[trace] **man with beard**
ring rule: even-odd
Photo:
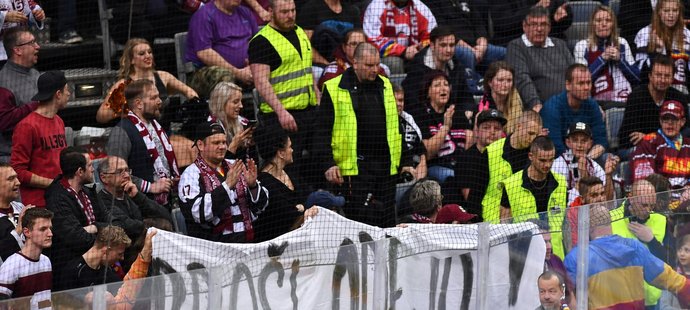
[[[160,117],[161,101],[158,91],[153,82],[147,79],[140,79],[132,82],[126,86],[124,94],[128,105],[129,111],[112,130],[106,146],[106,152],[110,155],[126,159],[132,169],[132,175],[136,177],[135,182],[139,190],[145,193],[152,194],[157,203],[168,207],[169,199],[169,193],[173,185],[173,181],[178,179],[179,172],[175,155],[166,133],[156,119]]]
[[[24,246],[24,241],[21,236],[22,230],[21,221],[25,211],[33,205],[25,206],[18,202],[13,201],[19,198],[19,187],[20,183],[16,173],[9,164],[0,162],[0,264],[11,255],[19,251]]]
[[[218,123],[202,123],[197,126],[194,146],[198,149],[198,155],[193,164],[187,167],[182,174],[178,189],[180,197],[180,208],[185,218],[189,235],[195,237],[218,242],[235,243],[250,242],[255,239],[253,222],[268,205],[268,191],[257,180],[257,167],[252,159],[247,159],[246,163],[240,160],[226,160],[225,155],[227,148],[227,143],[224,129]]]
[[[69,146],[60,153],[60,166],[62,170],[62,175],[55,179],[46,192],[47,208],[53,212],[55,216],[53,221],[55,233],[54,244],[49,256],[54,267],[53,288],[60,290],[59,274],[64,264],[81,255],[91,247],[96,239],[98,229],[108,226],[110,222],[110,214],[105,208],[97,194],[94,187],[85,186],[94,182],[94,169],[90,157],[84,150]]]
[[[271,21],[256,34],[249,44],[249,60],[251,71],[257,91],[260,95],[260,122],[267,124],[279,122],[283,129],[289,131],[295,158],[295,162],[292,169],[299,174],[298,179],[303,180],[306,176],[305,162],[302,157],[303,151],[309,147],[310,140],[313,134],[313,111],[317,103],[317,95],[312,74],[312,48],[308,37],[303,29],[295,24],[295,4],[293,0],[275,0],[270,2]]]
[[[23,304],[17,308],[30,309],[51,308],[51,272],[52,268],[50,259],[40,252],[52,246],[52,223],[53,213],[45,208],[30,208],[25,214],[22,220],[22,232],[26,239],[26,244],[21,251],[10,256],[7,261],[0,266],[0,300],[12,298],[29,297],[30,306]]]
[[[567,204],[567,192],[565,179],[559,174],[550,172],[555,156],[555,149],[553,143],[546,137],[541,136],[534,139],[530,147],[529,156],[530,164],[527,168],[514,174],[501,183],[503,188],[503,194],[501,200],[501,220],[506,221],[521,222],[531,218],[539,218],[544,221],[548,221],[549,227],[561,227],[564,219],[564,215]],[[561,258],[565,256],[561,232],[553,232],[552,236],[553,254]]]
[[[324,141],[317,146],[317,157],[323,164],[320,171],[324,171],[325,179],[339,190],[349,203],[345,208],[348,218],[372,225],[385,226],[393,225],[395,220],[394,209],[395,186],[399,172],[408,171],[414,175],[411,156],[402,150],[402,139],[399,128],[398,116],[393,87],[388,79],[377,74],[380,58],[377,50],[371,43],[360,43],[355,50],[353,67],[348,68],[343,74],[325,83],[318,118],[316,141]]]

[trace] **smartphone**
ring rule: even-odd
[[[258,122],[256,119],[250,119],[248,122],[247,126],[245,127],[249,128],[252,127],[256,127],[256,126]]]

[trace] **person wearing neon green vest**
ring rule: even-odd
[[[548,222],[550,227],[558,228],[562,227],[567,201],[567,189],[565,180],[561,175],[550,172],[555,156],[555,147],[553,143],[548,137],[541,136],[534,139],[531,144],[528,156],[531,162],[527,168],[514,174],[503,181],[503,192],[501,200],[501,221],[507,221],[511,219],[515,222],[521,222],[531,218],[540,218]],[[553,254],[561,258],[565,256],[562,233],[555,231],[552,235]]]
[[[313,135],[313,112],[317,102],[317,97],[312,74],[312,49],[309,39],[304,30],[295,23],[296,17],[294,0],[271,0],[269,10],[272,16],[270,23],[261,29],[251,40],[249,44],[249,62],[254,84],[260,96],[260,113],[259,118],[261,125],[278,123],[290,133],[295,158],[293,169],[301,171],[300,179],[306,176],[305,162],[302,156],[303,151],[309,148],[310,141]]]
[[[514,133],[505,138],[500,139],[490,144],[484,152],[485,160],[475,164],[470,169],[477,172],[474,179],[477,184],[481,184],[486,186],[486,193],[477,194],[483,197],[481,201],[482,207],[481,215],[484,221],[496,223],[500,220],[500,202],[502,193],[502,189],[499,185],[499,183],[515,173],[527,167],[529,159],[528,160],[529,147],[533,140],[540,134],[542,134],[542,122],[539,113],[530,110],[526,110],[516,120],[516,127]]]
[[[638,240],[648,247],[653,255],[667,263],[670,261],[669,257],[667,253],[673,253],[673,249],[675,241],[672,232],[672,225],[668,225],[665,215],[653,212],[657,205],[657,196],[654,185],[650,182],[646,180],[638,180],[633,184],[630,198],[624,202],[622,206],[611,211],[613,233],[622,237]],[[645,305],[652,306],[656,305],[661,295],[661,291],[646,284],[645,289]]]
[[[341,75],[325,82],[317,119],[316,141],[322,142],[316,145],[316,157],[323,166],[322,170],[327,181],[344,195],[348,203],[344,209],[348,218],[372,225],[391,226],[395,223],[394,203],[395,188],[399,172],[406,171],[414,175],[411,155],[403,151],[397,109],[392,85],[388,79],[378,74],[379,54],[375,47],[369,43],[360,43],[355,50],[353,65]]]

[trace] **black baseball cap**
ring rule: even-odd
[[[568,137],[576,133],[582,133],[588,136],[588,137],[592,138],[592,135],[591,126],[586,123],[582,122],[577,122],[570,125],[567,132],[567,137]]]
[[[196,146],[199,140],[203,140],[208,137],[217,134],[225,134],[225,131],[221,125],[215,122],[203,122],[196,127],[194,144],[191,146]]]
[[[505,126],[508,120],[504,117],[503,113],[496,109],[489,109],[481,111],[477,117],[477,122],[476,124],[477,126],[485,122],[494,120],[498,121],[502,124],[501,125]]]
[[[62,71],[55,70],[57,71],[48,71],[42,74],[38,79],[37,83],[38,93],[32,97],[31,101],[47,101],[52,98],[56,91],[62,90],[67,83],[66,77]]]

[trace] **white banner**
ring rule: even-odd
[[[492,225],[490,236],[489,273],[478,276],[477,225],[443,225],[415,224],[405,228],[382,229],[351,221],[322,208],[316,217],[310,220],[301,228],[270,241],[257,244],[221,244],[161,231],[154,238],[154,271],[166,275],[157,286],[158,302],[166,305],[158,309],[206,309],[209,302],[219,302],[223,309],[469,309],[475,309],[479,276],[487,280],[488,309],[533,309],[539,305],[537,279],[543,270],[545,250],[544,243],[534,224]],[[210,289],[214,294],[208,294],[210,283],[218,283]],[[216,296],[214,300],[209,300],[209,296]]]

